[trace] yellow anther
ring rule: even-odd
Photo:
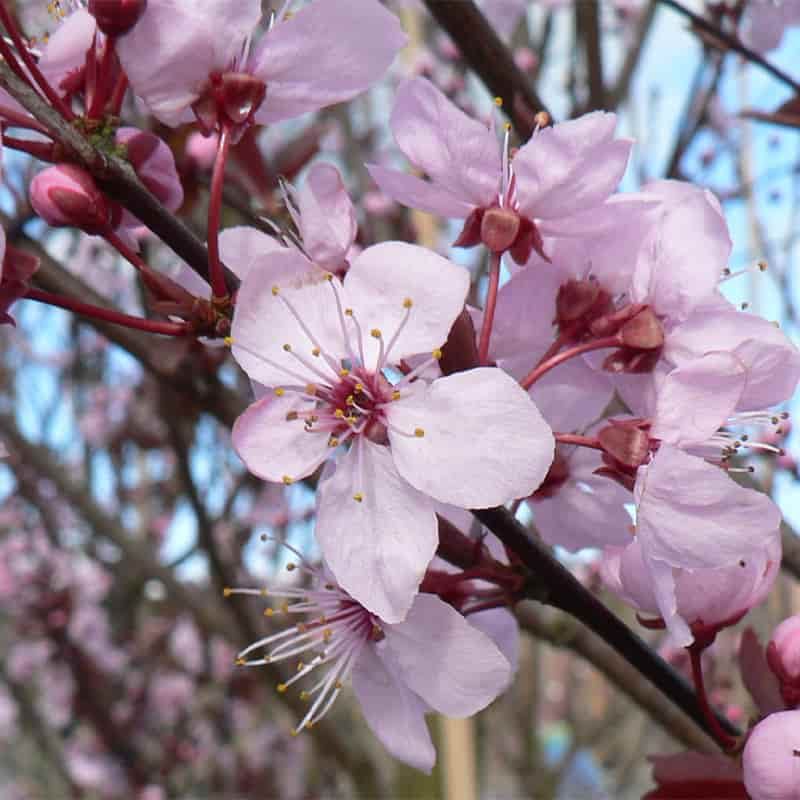
[[[263,598],[264,597],[268,596],[269,592],[267,588],[262,588],[260,592],[260,594]]]
[[[328,447],[334,448],[338,446],[339,444],[339,439],[334,436],[330,436],[328,442]]]
[[[315,397],[318,390],[317,385],[312,383],[308,383],[305,388],[306,393],[311,395]]]
[[[359,492],[358,492],[353,495],[353,499],[357,502],[361,503],[363,500],[363,494]]]
[[[321,351],[319,347],[314,347],[311,352],[313,356],[318,357],[320,356]]]
[[[768,265],[765,261],[761,260],[757,264],[759,271],[763,272],[767,271],[768,267]]]
[[[274,613],[274,610],[270,607],[269,607],[264,610],[263,614],[267,617],[272,617]]]
[[[288,601],[283,601],[280,605],[279,610],[283,613],[288,613],[289,608],[289,604]]]
[[[291,352],[292,350],[292,346],[288,343],[286,343],[282,345],[282,349],[286,352]]]
[[[277,684],[276,689],[279,693],[284,693],[287,689],[287,685],[284,683],[281,683]]]
[[[338,419],[343,419],[345,415],[343,410],[338,408],[334,411],[334,416]]]
[[[340,690],[343,688],[343,684],[341,681],[337,680],[334,684],[335,689]]]
[[[377,338],[375,339],[381,338],[382,334],[379,328],[374,328],[370,330],[370,334],[373,338]]]
[[[438,348],[432,351],[432,357],[437,360],[440,360],[442,357],[442,350]]]
[[[348,395],[346,399],[346,405],[349,406],[354,406],[355,404],[355,400],[354,395]]]
[[[357,394],[363,392],[364,388],[363,384],[357,382],[354,386],[354,390]]]
[[[291,411],[287,413],[285,417],[286,421],[293,421],[297,420],[299,415],[297,411]]]
[[[511,123],[507,122],[504,125],[504,130],[507,132],[511,131],[512,127]]]
[[[313,728],[315,724],[315,722],[311,720],[310,720],[305,724],[304,728],[309,730]]]
[[[287,475],[283,475],[282,477],[282,481],[286,486],[293,484],[294,480],[294,479]]]
[[[330,282],[332,281],[334,277],[333,273],[329,272],[326,272],[325,277],[324,275],[325,279],[326,280]]]
[[[493,101],[495,105],[499,108],[503,106],[503,101],[502,97],[498,96],[496,96]]]
[[[346,377],[350,374],[350,370],[346,368],[339,369],[339,373],[340,377]]]
[[[299,696],[302,701],[308,701],[310,697],[310,695],[308,691],[304,690],[302,691],[301,691]]]
[[[391,399],[394,401],[400,400],[401,398],[401,392],[398,390],[394,390],[391,395]]]
[[[290,734],[292,737],[296,737],[299,735],[300,731],[295,729],[290,730]]]
[[[355,425],[358,421],[357,417],[353,415],[350,415],[345,418],[346,422],[351,425]]]
[[[296,672],[301,672],[305,667],[305,665],[303,661],[299,661],[296,667]]]
[[[324,644],[325,643],[329,643],[332,637],[333,633],[334,632],[330,629],[324,629],[323,632],[322,636]]]
[[[407,297],[403,300],[403,307],[407,309],[411,308],[413,306],[413,302],[411,298]]]
[[[223,340],[224,345],[228,347],[232,347],[234,342],[233,337],[229,336],[225,336]]]
[[[277,397],[283,397],[285,394],[285,389],[278,387],[279,388],[275,388],[274,393]]]
[[[232,594],[232,589],[228,587],[223,588],[223,596],[227,598],[228,597]]]
[[[235,662],[235,665],[239,666],[243,666],[247,664],[244,658],[237,658]]]
[[[277,296],[278,295],[280,291],[279,286],[275,285],[274,284],[271,288],[271,292],[273,296]]]
[[[353,309],[351,308],[348,308],[344,309],[344,314],[347,316],[352,317],[353,315]]]
[[[289,562],[286,566],[286,570],[290,572],[294,570],[296,566],[293,562]]]
[[[415,428],[414,432],[414,436],[418,438],[420,438],[424,437],[425,433],[424,429],[417,427],[419,428]]]

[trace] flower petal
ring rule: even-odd
[[[381,658],[386,648],[379,646],[363,648],[352,672],[352,686],[369,727],[392,756],[420,770],[429,774],[434,766],[436,754],[425,719],[426,704],[402,681],[390,659]]]
[[[500,145],[494,132],[484,124],[465,114],[428,80],[419,77],[407,81],[400,86],[396,94],[390,123],[395,140],[402,151],[415,166],[425,171],[432,181],[453,196],[476,206],[488,206],[496,201],[500,185],[501,167]]]
[[[366,164],[367,168],[372,178],[384,194],[403,205],[447,218],[466,218],[476,206],[468,202],[441,186],[406,173],[373,164]]]
[[[741,487],[728,477],[723,470],[666,443],[662,443],[652,462],[639,470],[635,488],[637,504],[637,534],[649,559],[657,559],[673,567],[695,568],[724,566],[735,563],[753,551],[761,551],[768,546],[781,520],[780,512],[768,496],[755,490]]]
[[[312,355],[315,344],[298,321],[298,316],[324,352],[337,361],[347,355],[342,325],[335,302],[334,291],[343,292],[336,278],[329,282],[301,253],[288,247],[262,258],[256,258],[238,292],[232,327],[233,354],[251,379],[267,386],[298,385],[323,382],[334,383],[339,379],[323,358]],[[274,287],[280,287],[277,294],[273,292]]]
[[[416,597],[404,621],[384,628],[388,652],[385,660],[392,658],[403,681],[435,710],[452,717],[470,716],[488,705],[507,687],[511,677],[511,666],[488,636],[474,627],[456,610],[435,595],[421,594]]]
[[[437,524],[432,502],[404,481],[397,472],[387,448],[359,439],[339,462],[333,475],[320,484],[316,535],[326,561],[337,581],[354,599],[389,623],[398,622],[404,618],[413,601],[425,571],[434,555],[438,542]],[[360,502],[354,499],[358,493],[362,498]]]
[[[374,0],[320,0],[305,7],[286,20],[279,20],[262,39],[251,61],[250,71],[267,84],[266,100],[255,116],[258,123],[267,124],[292,117],[349,99],[364,91],[381,78],[407,40],[396,17]]]
[[[728,418],[734,411],[745,387],[747,377],[744,365],[734,355],[724,352],[712,352],[670,372],[664,379],[657,391],[656,406],[651,436],[678,446],[704,442],[724,426]]]
[[[95,18],[84,8],[79,8],[64,20],[48,40],[38,64],[40,70],[49,83],[63,95],[65,90],[61,83],[72,74],[84,67],[87,51],[92,45],[97,27]]]
[[[530,495],[542,482],[553,460],[554,442],[551,430],[526,392],[507,374],[497,368],[478,368],[437,379],[427,387],[388,406],[389,434],[394,460],[401,475],[418,489],[442,502],[469,508],[484,508],[499,505],[513,499]],[[418,427],[425,433],[421,437],[413,434]]]
[[[286,478],[294,480],[308,476],[324,461],[330,452],[327,434],[305,431],[303,418],[289,418],[293,413],[313,410],[316,402],[294,395],[279,397],[269,394],[251,405],[235,422],[232,433],[233,445],[250,472],[265,480],[279,482]]]
[[[247,226],[234,226],[221,231],[219,237],[219,247],[221,259],[240,280],[244,280],[254,262],[268,254],[279,252],[286,250],[275,238],[257,229]]]
[[[454,321],[463,308],[470,282],[468,271],[427,249],[402,242],[385,242],[367,248],[354,261],[345,278],[344,285],[362,332],[367,365],[370,369],[378,362],[379,342],[368,334],[373,329],[380,329],[386,346],[402,324],[402,330],[391,348],[388,361],[395,364],[409,356],[433,351],[445,342]],[[412,306],[406,308],[409,299]]]
[[[626,169],[632,141],[624,139],[613,140],[616,118],[614,114],[597,111],[537,132],[518,152],[512,162],[517,181],[521,212],[528,216],[547,220],[566,217],[602,204],[617,187]]]
[[[469,624],[486,634],[493,641],[510,665],[512,678],[518,669],[519,657],[519,625],[515,616],[506,608],[494,608],[469,614],[468,619]]]

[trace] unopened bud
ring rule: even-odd
[[[88,11],[95,19],[99,30],[109,36],[119,36],[128,32],[138,21],[146,9],[148,0],[88,0]]]
[[[778,679],[782,696],[788,708],[794,708],[800,705],[800,615],[796,615],[785,620],[776,628],[768,645],[766,655],[769,666]]]
[[[661,347],[664,342],[664,336],[663,327],[652,309],[646,307],[623,325],[620,331],[620,337],[623,344],[628,347],[643,350],[653,350]]]
[[[91,234],[98,234],[106,232],[112,227],[112,205],[98,188],[90,174],[75,164],[60,164],[48,168],[37,174],[31,182],[29,193],[31,204],[36,213],[50,225],[55,227],[72,226]]]
[[[481,223],[481,240],[492,253],[502,253],[509,249],[518,236],[520,228],[520,219],[517,213],[507,208],[494,207],[485,211]]]
[[[619,463],[630,468],[636,468],[644,463],[649,453],[649,437],[646,432],[637,427],[630,425],[611,424],[599,431],[597,437],[604,451],[610,455]]]

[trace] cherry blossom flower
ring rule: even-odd
[[[342,283],[329,272],[322,280],[307,271],[307,258],[289,248],[270,257],[270,272],[251,269],[239,292],[232,328],[234,355],[253,381],[274,390],[248,408],[234,425],[233,444],[251,472],[266,480],[289,483],[312,474],[339,446],[350,446],[320,483],[317,536],[327,562],[341,586],[357,600],[390,623],[403,619],[437,544],[437,529],[432,499],[464,507],[491,507],[532,493],[544,477],[554,454],[552,433],[526,392],[500,369],[479,368],[428,381],[420,377],[438,358],[451,326],[462,309],[469,283],[468,272],[432,252],[400,242],[388,242],[365,249],[354,261]],[[433,354],[411,371],[403,367],[405,358],[426,352]]]
[[[743,42],[752,48],[761,52],[765,52],[775,49],[780,45],[786,30],[790,27],[800,25],[800,2],[796,0],[751,0],[745,5],[740,27]]]
[[[750,732],[743,754],[743,763],[744,782],[751,800],[797,800],[800,781],[800,711],[784,711],[769,715]]]
[[[376,165],[367,165],[371,175],[383,192],[405,205],[442,216],[466,219],[465,227],[455,245],[471,246],[481,241],[495,252],[508,252],[517,263],[524,264],[533,250],[543,255],[541,238],[600,230],[614,218],[603,206],[616,188],[626,168],[631,141],[613,138],[617,118],[611,113],[597,112],[539,131],[510,158],[507,139],[502,149],[493,130],[459,110],[433,84],[420,77],[405,82],[398,91],[390,123],[397,144],[413,165],[428,174],[430,181]]]
[[[261,19],[261,0],[208,0],[200,5],[191,0],[148,0],[147,9],[135,27],[118,41],[117,52],[133,89],[160,121],[172,126],[197,119],[208,132],[221,123],[235,126],[241,133],[248,123],[273,123],[352,98],[380,78],[406,40],[395,17],[374,0],[326,0],[312,4],[289,16],[287,2],[257,43],[251,44]]]
[[[428,773],[435,763],[435,752],[424,717],[431,710],[453,717],[468,717],[485,707],[507,687],[512,673],[510,664],[491,639],[434,594],[417,594],[404,620],[391,625],[364,607],[322,572],[302,560],[300,569],[311,575],[313,585],[309,588],[278,587],[226,590],[226,594],[247,594],[277,598],[281,604],[264,612],[273,618],[278,612],[307,616],[306,620],[253,643],[240,653],[238,663],[255,666],[298,660],[292,676],[276,688],[283,693],[314,671],[324,672],[314,685],[299,695],[311,705],[294,732],[312,727],[324,717],[349,679],[370,729],[393,756]]]
[[[793,616],[783,621],[775,630],[767,647],[766,654],[767,660],[772,671],[778,679],[782,696],[787,708],[794,708],[800,705],[800,616]]]

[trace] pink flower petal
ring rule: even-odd
[[[438,542],[437,526],[432,502],[407,483],[398,473],[387,448],[359,438],[352,448],[338,463],[334,474],[320,484],[316,535],[326,561],[337,581],[354,599],[387,622],[399,622],[404,618],[413,601],[425,571],[434,555]],[[362,498],[360,502],[354,498],[358,494]]]
[[[752,800],[798,800],[800,796],[800,751],[800,709],[772,714],[759,723],[751,732],[744,749],[743,760],[744,783]]]
[[[513,499],[530,495],[542,482],[553,460],[554,442],[551,430],[528,395],[513,378],[497,368],[478,368],[437,379],[430,386],[390,405],[388,412],[390,442],[398,472],[415,487],[442,502],[464,507],[483,508],[499,505]],[[421,437],[412,434],[418,427],[425,432]]]
[[[259,261],[267,261],[266,257],[272,254],[287,251],[276,238],[254,228],[246,226],[234,226],[221,231],[219,237],[219,246],[221,259],[229,269],[243,281],[246,277],[252,265]],[[302,268],[307,269],[307,265],[303,264]],[[298,269],[301,268],[298,259]]]

